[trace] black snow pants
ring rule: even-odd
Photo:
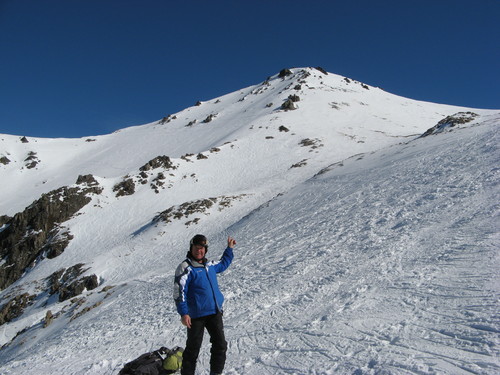
[[[196,363],[203,340],[204,330],[206,328],[210,336],[211,347],[210,370],[214,373],[222,373],[225,364],[227,347],[227,343],[225,339],[222,316],[222,313],[218,312],[217,314],[196,318],[191,320],[191,328],[187,328],[187,340],[185,349],[183,353],[183,358],[181,375],[195,375]]]

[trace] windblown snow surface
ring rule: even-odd
[[[300,77],[311,90],[301,96],[298,109],[287,112],[279,110],[276,99],[300,72],[294,69],[295,76],[242,90],[178,114],[173,124],[151,124],[100,137],[96,141],[31,139],[30,144],[20,144],[14,136],[3,136],[2,152],[21,160],[28,147],[35,149],[41,160],[38,170],[28,171],[7,164],[2,171],[14,187],[5,186],[2,212],[13,216],[45,190],[75,182],[77,174],[92,173],[106,191],[66,224],[75,237],[62,255],[42,262],[2,293],[36,288],[37,282],[62,267],[84,261],[100,278],[101,286],[112,286],[109,292],[87,291],[84,305],[76,307],[43,295],[20,317],[1,327],[0,374],[117,374],[126,362],[159,347],[183,346],[186,338],[172,299],[173,272],[186,253],[189,238],[198,232],[209,235],[209,258],[221,256],[228,234],[236,238],[235,258],[230,268],[218,278],[225,297],[225,329],[229,347],[225,375],[300,374],[500,374],[499,182],[500,178],[499,111],[473,110],[480,115],[473,121],[424,137],[418,137],[444,117],[465,109],[398,98],[373,87],[348,90],[338,75]],[[155,194],[147,185],[131,196],[116,198],[110,189],[124,174],[133,174],[146,161],[159,154],[172,155],[179,167],[169,178],[170,187]],[[151,222],[157,212],[186,201],[223,195],[238,197],[226,208],[198,215],[198,224]],[[197,119],[205,119],[220,104],[214,123],[186,127],[188,111],[199,111]],[[197,374],[209,374],[210,343],[207,335],[201,351]],[[209,155],[207,160],[179,159],[187,151]],[[61,315],[45,329],[43,320],[48,309]],[[75,318],[75,310],[99,305]],[[291,132],[277,132],[279,125],[287,126]],[[268,95],[252,101],[253,94]],[[221,151],[209,153],[217,145]]]

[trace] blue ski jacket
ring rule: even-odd
[[[222,307],[224,298],[219,288],[216,274],[225,271],[231,263],[233,258],[233,249],[228,246],[225,250],[220,260],[199,263],[188,258],[181,263],[176,269],[174,283],[174,298],[178,313],[182,316],[187,314],[192,318],[197,318],[217,313],[218,311],[222,312]]]

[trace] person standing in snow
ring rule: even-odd
[[[225,365],[227,346],[224,333],[222,316],[223,312],[222,308],[224,297],[219,289],[216,274],[225,271],[231,263],[233,258],[233,249],[236,243],[232,237],[228,237],[227,247],[219,261],[207,261],[205,256],[208,249],[208,241],[204,235],[197,234],[191,240],[187,258],[176,268],[174,283],[174,300],[183,325],[187,326],[187,339],[183,357],[181,375],[194,375],[198,356],[203,339],[204,329],[209,332],[211,345],[210,374],[215,375],[222,374]]]

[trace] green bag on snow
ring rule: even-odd
[[[172,349],[171,349],[167,355],[163,362],[163,369],[169,371],[176,371],[182,368],[182,363],[183,349],[180,347],[176,347]]]
[[[170,349],[163,347],[153,352],[146,353],[134,360],[126,364],[119,373],[119,375],[162,375],[173,374],[182,368],[182,361],[183,349],[179,347],[175,347]]]

